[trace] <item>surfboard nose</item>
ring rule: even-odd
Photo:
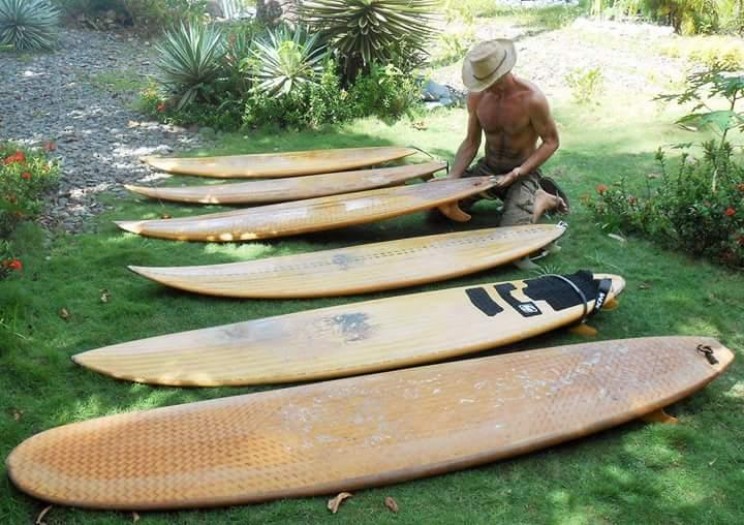
[[[140,234],[142,230],[142,225],[141,221],[114,221],[115,224],[120,228],[131,233]]]

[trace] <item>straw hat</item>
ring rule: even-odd
[[[472,92],[479,92],[486,89],[510,71],[516,62],[516,52],[513,42],[507,39],[496,39],[479,43],[469,51],[463,62],[462,71],[462,79],[465,86]]]

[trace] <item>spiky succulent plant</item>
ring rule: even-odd
[[[158,65],[161,71],[161,80],[169,95],[176,99],[176,106],[179,110],[195,101],[209,99],[213,84],[219,77],[223,70],[224,46],[223,35],[216,27],[197,24],[183,24],[166,32],[163,40],[155,46],[159,54]]]
[[[248,69],[253,78],[255,88],[263,94],[281,96],[289,93],[298,86],[311,82],[322,74],[324,61],[327,54],[326,50],[320,43],[317,35],[308,36],[307,32],[300,27],[289,29],[285,27],[281,27],[273,31],[269,31],[267,37],[263,39],[255,40],[251,58],[247,61]]]
[[[33,50],[52,49],[56,44],[59,22],[59,13],[55,6],[45,0],[0,0],[0,46],[9,45],[18,50]]]
[[[398,65],[410,60],[412,54],[428,55],[426,49],[429,39],[436,33],[431,24],[431,18],[439,5],[439,0],[306,0],[300,5],[300,18],[314,30],[320,32],[322,40],[337,52],[347,79],[353,79],[359,71],[369,70],[372,63],[386,64],[391,63]]]

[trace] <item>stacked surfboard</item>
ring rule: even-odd
[[[270,391],[94,419],[45,431],[22,442],[6,459],[8,474],[16,486],[30,495],[58,504],[121,510],[187,508],[236,504],[354,490],[452,471],[529,452],[645,416],[664,419],[662,409],[702,388],[729,367],[734,354],[714,339],[699,337],[655,337],[585,343],[446,362],[585,322],[600,311],[614,306],[626,283],[622,276],[580,271],[453,287],[344,304],[114,344],[73,355],[76,364],[117,379],[157,385],[208,387],[326,381]],[[190,218],[119,223],[127,231],[163,238],[208,241],[244,241],[362,223],[438,206],[458,220],[466,217],[451,203],[490,187],[489,178],[404,184],[414,178],[428,177],[445,166],[438,162],[372,169],[358,169],[409,155],[415,150],[401,148],[366,149],[187,159],[147,158],[149,165],[168,172],[227,178],[261,178],[250,182],[175,188],[129,188],[148,197],[194,203],[243,204],[285,202]],[[164,285],[191,292],[239,298],[280,298],[348,295],[418,285],[470,274],[521,258],[553,244],[565,232],[565,225],[533,225],[433,235],[224,265],[154,267],[130,266],[134,272]]]

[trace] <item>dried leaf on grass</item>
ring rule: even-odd
[[[138,513],[136,512],[132,512],[132,519],[133,519],[132,523],[137,523],[140,519],[140,517]]]
[[[162,219],[169,219],[173,217],[170,214],[164,213],[159,217]]]
[[[100,292],[100,299],[101,303],[108,303],[110,299],[111,295],[109,291],[106,289],[101,289]]]
[[[69,311],[65,308],[61,308],[58,313],[59,317],[64,320],[67,321],[70,319],[71,315]]]
[[[343,501],[353,496],[352,494],[347,492],[341,492],[336,496],[328,501],[327,507],[333,514],[337,513],[340,506]]]
[[[394,513],[398,513],[399,511],[399,507],[395,499],[389,496],[385,498],[384,503],[386,507]]]
[[[11,408],[11,413],[13,418],[16,422],[21,420],[19,419],[21,419],[23,415],[23,411],[19,409],[15,408]]]
[[[48,506],[42,510],[37,517],[35,521],[35,525],[45,525],[47,524],[43,520],[46,515],[52,508],[52,506]]]

